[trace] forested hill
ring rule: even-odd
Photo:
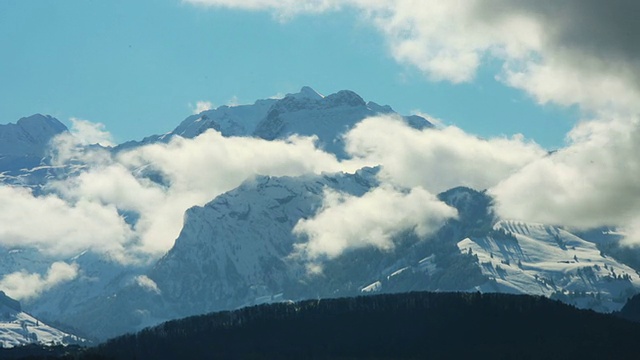
[[[168,322],[132,335],[121,336],[82,353],[65,357],[79,359],[236,359],[373,358],[377,359],[428,358],[432,359],[453,358],[534,359],[600,359],[604,358],[637,359],[640,354],[637,344],[640,333],[640,325],[611,316],[578,309],[546,298],[520,295],[467,293],[411,293],[326,300],[312,300],[295,303],[283,303],[250,307],[235,311],[215,313]]]

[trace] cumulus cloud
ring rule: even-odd
[[[294,229],[294,233],[309,240],[297,247],[297,253],[312,261],[310,266],[319,266],[316,260],[320,258],[331,259],[351,249],[372,246],[387,250],[392,249],[397,235],[405,231],[413,231],[420,236],[426,236],[441,226],[448,219],[456,216],[456,211],[438,200],[433,194],[459,185],[482,189],[493,186],[534,160],[545,156],[546,152],[535,143],[527,142],[520,136],[509,138],[481,139],[452,126],[435,129],[417,130],[407,125],[400,117],[388,116],[378,116],[363,120],[344,136],[347,152],[361,162],[383,166],[377,176],[383,185],[359,198],[331,191],[326,191],[323,208],[314,218],[300,221]]]
[[[535,160],[543,157],[548,153],[534,143],[525,141],[521,136],[510,138],[481,139],[452,126],[436,129],[418,130],[409,126],[401,117],[384,115],[368,118],[359,123],[344,136],[347,152],[358,162],[381,166],[378,178],[382,185],[359,198],[330,190],[325,191],[323,208],[312,218],[299,221],[292,232],[307,241],[297,246],[295,254],[309,261],[308,267],[312,272],[321,271],[321,260],[334,258],[349,250],[371,246],[385,250],[392,250],[399,234],[411,230],[421,237],[425,237],[443,225],[446,220],[457,216],[456,210],[439,201],[433,194],[458,186],[466,186],[483,189],[493,186]]]
[[[85,161],[83,170],[67,178],[50,182],[46,188],[58,196],[72,206],[92,206],[103,211],[112,213],[119,222],[122,235],[106,242],[125,246],[130,255],[158,257],[168,251],[182,228],[184,211],[193,206],[203,205],[225,191],[229,191],[255,175],[292,176],[310,173],[354,171],[360,167],[360,163],[339,162],[335,157],[316,148],[315,138],[295,136],[285,140],[273,141],[241,137],[224,137],[218,132],[210,130],[193,139],[175,137],[170,142],[147,145],[113,155],[103,149],[84,150],[83,154],[74,154],[74,159]],[[136,220],[129,229],[117,212],[136,214]],[[47,238],[37,245],[46,243]],[[36,204],[41,199],[33,199]]]
[[[70,281],[76,278],[78,274],[78,268],[77,264],[70,264],[63,262],[54,262],[44,276],[36,273],[30,273],[23,271],[15,272],[4,276],[0,281],[0,288],[9,296],[17,300],[27,300],[36,297],[50,289],[62,283]]]
[[[634,222],[640,215],[640,204],[637,199],[640,195],[640,184],[637,180],[640,175],[640,159],[637,155],[637,145],[640,141],[640,130],[635,119],[618,120],[606,119],[586,122],[576,127],[569,135],[571,145],[552,154],[529,164],[516,174],[506,179],[490,191],[497,199],[497,210],[503,216],[582,228],[586,228],[609,225],[625,226]]]
[[[293,229],[294,234],[305,237],[308,241],[297,245],[295,254],[313,262],[319,259],[332,259],[349,250],[372,246],[384,250],[394,249],[394,237],[405,231],[411,231],[423,238],[431,234],[441,227],[446,220],[457,216],[457,211],[441,202],[433,195],[419,187],[403,192],[388,186],[381,186],[359,197],[337,192],[329,189],[325,190],[323,206],[313,218],[300,220]]]
[[[388,116],[379,116],[364,120],[355,126],[345,137],[347,152],[363,161],[382,165],[380,176],[384,181],[409,188],[420,186],[434,193],[440,192],[456,186],[466,186],[478,189],[483,189],[493,186],[537,158],[543,157],[546,152],[535,143],[525,141],[520,135],[509,138],[496,138],[485,140],[469,134],[453,126],[436,129],[417,130],[408,126],[399,118]]]

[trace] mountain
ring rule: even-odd
[[[289,178],[259,177],[244,184],[235,190],[218,197],[203,207],[195,207],[186,212],[185,225],[173,248],[154,267],[149,274],[169,301],[179,303],[194,314],[272,301],[286,294],[287,298],[298,298],[299,279],[304,278],[305,271],[304,263],[288,257],[294,252],[294,245],[300,241],[291,231],[300,218],[310,217],[321,207],[323,190],[334,189],[360,197],[375,184],[375,169],[364,169],[353,175],[343,174]]]
[[[615,314],[620,317],[634,322],[640,322],[640,294],[637,294],[630,298],[621,310]]]
[[[36,114],[31,116],[19,119],[15,124],[11,123],[10,124],[0,125],[0,182],[29,185],[29,181],[25,180],[29,175],[30,171],[42,164],[44,158],[47,154],[49,144],[53,137],[67,131],[66,126],[56,119],[50,116]]]
[[[320,134],[319,141],[338,152],[343,151],[334,145],[340,141],[341,134],[360,120],[378,113],[394,113],[390,107],[365,102],[357,94],[346,90],[326,97],[305,86],[299,93],[288,94],[282,99],[257,100],[253,105],[223,106],[187,118],[170,134],[149,137],[142,141],[124,144],[113,149],[114,154],[121,150],[159,141],[167,141],[174,136],[192,138],[211,128],[218,130],[225,136],[261,136],[265,138],[285,138],[295,133],[302,135]],[[95,254],[84,253],[68,259],[54,259],[78,264],[79,274],[74,280],[53,287],[42,296],[26,301],[26,307],[43,318],[70,323],[82,327],[91,321],[85,314],[102,311],[93,309],[95,303],[101,309],[110,308],[114,302],[111,296],[121,294],[117,302],[125,298],[126,291],[143,291],[146,298],[155,294],[139,287],[140,279],[164,278],[160,275],[168,266],[160,265],[146,277],[144,268],[125,267],[99,259]],[[82,165],[52,169],[44,158],[48,151],[48,143],[56,135],[67,130],[60,122],[50,116],[35,115],[1,127],[9,141],[4,143],[8,150],[4,158],[33,159],[31,163],[21,162],[14,171],[0,163],[0,171],[5,175],[0,181],[5,184],[33,187],[35,195],[41,195],[42,187],[50,178],[64,178],[84,169]],[[0,276],[23,270],[30,273],[44,274],[54,260],[29,248],[0,248]],[[167,301],[172,310],[150,312],[146,309],[158,307],[152,300],[150,306],[139,306],[143,300],[133,302],[140,310],[131,322],[136,327],[123,327],[122,332],[178,316],[216,309],[223,305],[212,301],[185,313],[186,306],[174,306],[175,295],[167,290]],[[296,203],[307,210],[305,216],[311,216],[322,202],[320,184],[311,184],[316,180],[309,178],[292,187],[300,197]],[[237,306],[259,302],[276,295],[275,288],[261,289],[266,285],[258,284],[250,290],[253,295],[241,296],[229,301]],[[287,245],[279,245],[277,256],[282,264],[288,263],[282,258],[296,240],[289,231],[300,217],[292,216],[284,228],[273,229],[272,233],[282,237]],[[405,118],[416,127],[432,126],[425,119],[414,116]],[[282,287],[292,273],[285,273],[277,284]],[[108,324],[85,327],[90,333]],[[315,189],[315,194],[304,195],[306,187]],[[300,273],[304,267],[297,263],[295,272]],[[274,128],[274,121],[284,123],[282,127]],[[169,287],[170,279],[158,281]],[[276,221],[280,219],[257,219],[257,221]],[[274,201],[271,194],[265,193],[265,197]],[[339,183],[335,190],[345,191]],[[363,184],[359,194],[367,189]],[[162,261],[172,262],[171,256]],[[182,251],[179,244],[176,254]],[[259,236],[271,236],[267,232]],[[243,289],[244,283],[236,286]],[[244,192],[246,187],[237,191]],[[227,250],[221,242],[222,249]]]
[[[628,297],[640,289],[640,279],[632,268],[600,252],[595,244],[557,227],[501,220],[491,210],[492,200],[486,193],[463,187],[451,189],[439,195],[440,199],[458,210],[459,218],[450,220],[437,233],[422,241],[411,233],[402,234],[394,241],[398,244],[392,252],[369,248],[354,250],[325,263],[322,275],[308,275],[303,261],[290,256],[299,240],[291,231],[300,219],[312,217],[321,206],[323,189],[329,188],[360,196],[377,185],[375,177],[378,169],[364,169],[354,174],[325,174],[321,176],[281,177],[258,177],[200,207],[193,207],[186,212],[184,226],[173,248],[147,272],[120,288],[89,300],[59,315],[58,320],[78,327],[92,336],[103,339],[172,319],[214,311],[235,309],[243,306],[304,299],[429,290],[434,291],[498,292],[518,294],[537,294],[559,299],[574,306],[606,312],[619,310]]]
[[[303,262],[288,258],[298,240],[291,232],[299,218],[312,216],[321,205],[323,189],[327,187],[360,196],[376,183],[374,177],[376,169],[365,169],[353,174],[310,175],[299,177],[270,177],[260,176],[246,182],[236,189],[219,196],[205,206],[189,208],[185,216],[185,224],[173,248],[142,277],[120,290],[95,299],[75,308],[74,313],[62,314],[59,320],[76,326],[102,339],[171,319],[223,309],[229,309],[247,305],[284,300],[284,296],[297,299],[317,295],[309,287],[299,283],[306,271]]]
[[[19,119],[15,124],[11,123],[10,124],[0,125],[0,154],[3,156],[9,156],[26,157],[30,156],[44,158],[49,141],[55,136],[66,131],[66,126],[56,119],[50,116],[36,114],[31,116]]]
[[[325,174],[321,176],[308,175],[299,177],[258,177],[200,207],[191,208],[185,215],[185,224],[173,248],[146,273],[142,281],[132,284],[115,293],[99,297],[61,316],[59,320],[76,326],[96,337],[103,339],[171,319],[213,311],[239,308],[243,306],[281,301],[390,292],[400,292],[420,290],[466,290],[487,282],[473,257],[459,251],[456,244],[459,239],[490,226],[493,216],[487,207],[491,200],[484,194],[464,187],[442,194],[442,198],[460,211],[459,220],[451,221],[427,241],[421,241],[411,233],[403,234],[394,252],[371,249],[355,250],[324,264],[323,274],[317,277],[307,274],[304,260],[291,257],[295,244],[301,241],[291,232],[299,219],[312,217],[322,205],[323,189],[328,188],[360,196],[377,185],[377,169],[366,168],[354,174]]]
[[[62,345],[75,344],[84,342],[84,340],[74,335],[69,334],[43,323],[32,316],[22,311],[20,303],[8,297],[4,292],[0,291],[0,348],[6,348],[31,344]]]
[[[456,359],[479,358],[512,359],[599,359],[604,358],[637,359],[636,340],[640,334],[640,325],[612,316],[581,310],[540,296],[470,293],[408,293],[351,298],[313,300],[256,306],[229,312],[214,313],[173,321],[133,334],[124,335],[74,356],[80,359],[202,359],[209,358],[232,359],[298,359],[302,358],[343,359]]]
[[[64,321],[69,314],[74,314],[80,309],[92,303],[96,298],[100,298],[108,294],[112,294],[127,286],[136,282],[136,278],[147,270],[148,266],[143,264],[122,264],[106,259],[95,253],[87,251],[64,260],[67,264],[76,264],[79,273],[75,279],[57,285],[47,291],[46,295],[23,301],[24,306],[43,320],[61,322],[77,328],[75,323]],[[40,269],[31,267],[23,267],[22,269],[32,268],[31,272],[42,274],[46,272],[47,267],[51,265],[52,259],[30,256],[32,262],[41,264]],[[31,252],[26,249],[12,251],[18,254]]]
[[[372,102],[366,102],[353,91],[343,90],[325,97],[306,85],[298,93],[288,94],[283,99],[267,99],[259,100],[250,105],[223,106],[188,117],[177,127],[167,134],[150,136],[139,142],[128,142],[117,147],[116,151],[156,142],[166,142],[175,136],[193,138],[210,129],[218,131],[224,136],[251,136],[269,140],[284,139],[292,135],[317,136],[319,147],[342,158],[347,157],[341,136],[363,119],[380,114],[396,114],[390,106],[382,106]],[[404,116],[405,122],[418,129],[434,126],[420,115]]]
[[[559,227],[527,222],[501,220],[494,225],[493,230],[488,236],[464,239],[457,244],[461,252],[467,252],[477,257],[482,273],[492,280],[476,288],[484,292],[499,292],[542,295],[558,299],[581,308],[588,308],[603,312],[618,311],[626,303],[627,299],[640,290],[640,276],[636,270],[602,253],[594,243],[585,240]]]
[[[353,174],[331,174],[278,177],[258,176],[248,180],[238,187],[186,212],[183,229],[170,250],[153,264],[135,266],[112,263],[88,251],[66,259],[52,259],[30,248],[0,248],[0,277],[18,271],[44,275],[54,260],[78,265],[78,277],[49,289],[39,297],[23,301],[23,307],[43,320],[69,324],[90,336],[103,339],[181,317],[259,304],[325,298],[428,290],[435,291],[496,292],[543,295],[580,307],[605,312],[619,311],[627,298],[640,291],[639,262],[632,252],[620,249],[606,228],[578,233],[562,227],[499,218],[492,212],[493,200],[486,192],[462,187],[453,188],[438,195],[439,199],[457,210],[458,217],[448,221],[431,236],[421,240],[410,230],[396,236],[394,251],[365,248],[349,251],[334,259],[322,262],[322,274],[309,274],[305,260],[293,255],[296,244],[305,241],[291,233],[298,220],[312,218],[323,205],[323,190],[329,189],[359,197],[379,185],[376,178],[378,168],[365,168]],[[305,86],[300,92],[277,99],[258,100],[252,105],[224,106],[188,117],[170,133],[124,144],[112,149],[112,155],[149,143],[165,142],[176,136],[192,138],[209,129],[220,131],[224,136],[253,136],[270,141],[296,135],[316,136],[319,145],[345,159],[341,135],[364,118],[378,114],[396,114],[390,107],[367,102],[348,89],[326,97]],[[51,169],[44,160],[32,169],[20,170],[17,175],[6,175],[11,171],[0,168],[6,174],[0,181],[14,185],[45,184],[49,176],[73,176],[72,171],[83,172],[85,167]],[[25,129],[39,128],[27,124],[39,122],[64,132],[51,117],[35,116],[18,122]],[[41,156],[46,153],[46,136],[34,136],[42,147],[40,154],[27,147],[11,156]],[[411,115],[404,120],[415,128],[431,127],[427,120]],[[136,217],[132,215],[130,225],[135,226]],[[146,169],[133,169],[143,175]]]
[[[389,106],[381,106],[372,102],[366,103],[357,93],[347,90],[343,90],[325,97],[318,94],[310,88],[303,88],[300,93],[286,96],[274,104],[269,110],[265,118],[257,124],[253,135],[267,140],[282,139],[292,135],[317,136],[319,146],[329,152],[336,154],[340,158],[345,158],[344,145],[341,135],[347,132],[357,123],[365,118],[381,114],[396,114]],[[432,126],[428,121],[416,116],[407,118],[407,122],[419,129]]]

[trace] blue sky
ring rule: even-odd
[[[307,84],[325,95],[343,89],[354,90],[367,100],[389,105],[404,114],[420,110],[483,137],[521,133],[550,149],[563,146],[565,135],[579,117],[576,109],[553,105],[541,105],[524,93],[494,80],[501,64],[485,60],[473,81],[460,84],[431,80],[414,67],[397,62],[391,55],[384,37],[377,30],[354,11],[299,15],[282,22],[269,12],[233,10],[222,8],[203,8],[173,0],[100,1],[72,0],[60,1],[24,0],[0,2],[0,80],[0,123],[14,122],[21,117],[37,113],[51,114],[68,124],[71,116],[103,123],[119,142],[169,131],[192,112],[192,107],[198,101],[210,101],[216,106],[234,101],[250,103],[257,99],[295,91]]]

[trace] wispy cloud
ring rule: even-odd
[[[200,114],[200,113],[214,108],[214,106],[212,102],[208,101],[198,101],[194,104],[196,105],[190,104],[189,105],[194,115],[195,114]]]

